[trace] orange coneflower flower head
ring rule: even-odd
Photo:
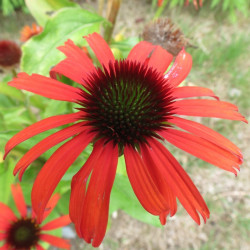
[[[14,41],[8,40],[1,40],[0,43],[0,67],[5,68],[10,68],[16,66],[20,61],[21,55],[22,53],[20,48]]]
[[[27,25],[23,27],[23,28],[20,33],[21,33],[21,35],[20,39],[22,42],[26,42],[28,40],[32,37],[39,34],[43,31],[43,28],[40,26],[34,23],[33,23],[31,27]]]

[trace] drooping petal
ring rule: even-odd
[[[138,153],[131,147],[125,146],[124,150],[124,154],[126,165],[127,172],[129,180],[138,199],[144,208],[146,210],[150,213],[154,215],[160,215],[162,212],[169,211],[169,207],[166,201],[159,190],[155,182],[150,174],[148,170],[144,165],[142,160]]]
[[[239,148],[229,140],[217,132],[212,129],[201,124],[196,122],[185,119],[178,117],[169,117],[169,122],[170,122],[179,127],[195,135],[205,139],[218,145],[223,148],[228,150],[237,155],[241,158],[243,157]]]
[[[63,176],[67,170],[79,155],[90,142],[94,138],[95,134],[88,131],[84,131],[63,145],[58,149],[54,153],[45,164],[39,173],[34,183],[31,196],[32,204],[34,210],[36,214],[39,224],[42,220],[43,214],[47,203],[53,192],[58,183]]]
[[[56,229],[67,225],[71,223],[71,221],[69,215],[65,215],[63,216],[62,216],[49,222],[41,227],[41,230],[46,230],[44,231]]]
[[[23,194],[21,187],[19,183],[15,183],[17,184],[12,184],[11,187],[12,194],[14,201],[19,213],[20,213],[21,217],[24,218],[27,216],[27,208]]]
[[[43,221],[46,219],[53,210],[57,204],[60,198],[60,195],[57,193],[55,193],[49,200],[44,211],[43,217],[42,220]],[[36,215],[35,216],[36,218]]]
[[[70,245],[69,241],[52,235],[44,234],[40,234],[40,238],[41,240],[49,243],[50,244],[59,248],[66,249],[70,249]]]
[[[113,54],[110,48],[104,39],[97,33],[93,33],[85,37],[85,38],[89,45],[91,47],[99,61],[104,67],[108,69],[109,68],[109,64],[111,61],[112,65],[115,61],[114,55]]]
[[[54,79],[49,78],[41,75],[36,74],[32,74],[31,76],[23,72],[18,74],[18,77],[9,82],[8,84],[18,89],[26,90],[33,93],[49,98],[57,100],[72,102],[77,102],[80,98],[81,100],[81,90],[77,88],[68,85],[60,82]]]
[[[81,112],[77,112],[77,113],[61,115],[50,117],[37,122],[33,124],[22,130],[11,138],[7,143],[5,147],[5,152],[4,159],[5,159],[7,155],[15,146],[28,139],[38,134],[51,129],[54,128],[70,123],[77,121],[81,116]]]
[[[140,145],[140,148],[142,156],[143,161],[145,166],[148,170],[159,190],[159,191],[167,202],[170,214],[172,216],[176,213],[177,209],[176,197],[173,193],[167,182],[167,181],[156,166],[150,154],[150,150],[148,146],[146,145]],[[165,215],[163,211],[161,215],[160,214],[160,219],[162,218],[166,218],[167,213]],[[167,222],[161,224],[163,224],[163,225]]]
[[[173,129],[169,129],[158,132],[168,141],[172,144],[193,155],[201,159],[221,168],[228,171],[232,172],[237,175],[235,168],[237,169],[241,168],[238,166],[242,164],[242,158],[237,156],[215,144],[197,136],[181,131]]]
[[[14,170],[14,175],[16,175],[19,170],[21,170],[19,174],[19,179],[21,182],[22,176],[28,166],[36,159],[42,154],[48,150],[52,147],[65,140],[73,136],[74,135],[84,131],[88,127],[84,126],[85,122],[81,122],[73,125],[69,127],[63,129],[49,136],[41,141],[30,149],[19,161],[16,166]]]
[[[211,117],[227,119],[234,120],[238,120],[243,121],[247,123],[247,120],[238,112],[238,108],[234,105],[230,103],[222,101],[210,100],[193,100],[189,99],[191,100],[180,100],[172,103],[171,106],[174,110],[174,113],[180,115],[196,116],[205,117]]]
[[[200,97],[207,96],[212,97],[218,100],[220,99],[215,95],[213,91],[208,88],[193,86],[185,86],[183,87],[174,88],[174,89],[171,94],[173,98],[177,99],[181,98],[196,97]]]
[[[127,58],[127,60],[136,61],[142,63],[144,63],[150,56],[152,52],[156,46],[151,44],[151,43],[145,41],[141,41],[133,47],[129,54]]]
[[[209,211],[202,197],[190,178],[173,156],[161,143],[154,139],[148,139],[148,142],[151,147],[150,155],[154,161],[156,166],[158,167],[160,172],[164,175],[170,187],[173,192],[177,197],[183,206],[194,220],[198,224],[200,224],[200,219],[197,210],[201,214],[205,222],[208,217],[209,219]]]
[[[148,67],[152,67],[157,69],[160,73],[165,73],[165,72],[168,68],[173,58],[172,54],[171,54],[164,49],[160,46],[156,46],[156,47],[151,55],[148,63]]]
[[[170,69],[165,76],[165,77],[168,81],[170,87],[176,87],[186,78],[190,71],[192,66],[192,58],[190,54],[188,53],[183,49],[182,49],[177,56],[173,65]]]
[[[67,58],[59,63],[54,67],[52,69],[50,72],[51,77],[55,79],[56,79],[56,73],[62,74],[63,75],[79,83],[84,85],[84,80],[90,72],[91,72],[96,69],[95,68],[91,60],[82,49],[75,45],[74,42],[69,39],[70,40],[66,41],[64,46],[62,46],[58,47],[59,50],[65,54]]]
[[[98,140],[94,145],[93,151],[83,166],[73,178],[71,184],[71,192],[69,210],[70,217],[75,226],[76,231],[79,236],[82,237],[81,234],[80,229],[81,223],[81,219],[83,215],[82,212],[84,201],[84,200],[86,193],[86,187],[89,176],[94,166],[96,166],[99,162],[99,158],[103,151],[104,147],[103,148],[104,142],[103,140]]]
[[[118,147],[116,144],[114,147],[112,142],[108,142],[104,147],[103,152],[99,157],[99,161],[93,168],[87,192],[84,201],[82,213],[81,228],[81,234],[87,243],[92,243],[92,247],[98,247],[101,243],[104,237],[106,230],[108,220],[108,216],[110,195],[115,176],[118,158]]]

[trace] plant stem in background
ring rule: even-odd
[[[17,76],[17,73],[15,69],[14,68],[10,71],[12,72],[12,76],[15,77]]]
[[[104,33],[104,37],[108,44],[109,42],[110,44],[111,39],[115,24],[118,13],[122,0],[109,0],[107,6],[106,16],[107,20],[112,24],[110,25],[108,25],[105,29]]]
[[[98,0],[98,13],[101,17],[103,12],[104,2],[105,0]]]
[[[32,111],[30,105],[30,98],[28,96],[26,97],[25,106],[26,108],[31,121],[33,122],[37,122],[37,119],[35,115]]]
[[[158,8],[155,14],[154,19],[156,19],[160,17],[168,2],[168,0],[163,0],[163,1],[162,5]]]

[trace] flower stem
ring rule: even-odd
[[[157,10],[153,19],[156,19],[160,17],[166,6],[168,2],[168,0],[164,0],[162,4]]]
[[[107,20],[111,23],[111,25],[107,25],[105,29],[104,35],[104,39],[108,42],[106,43],[110,43],[112,36],[114,28],[116,22],[116,18],[118,14],[120,6],[122,0],[109,0],[107,5],[107,9],[106,16]]]
[[[14,67],[11,71],[13,76],[13,78],[17,76],[17,73]]]

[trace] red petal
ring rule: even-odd
[[[15,184],[12,184],[11,187],[12,194],[14,201],[19,213],[20,213],[21,217],[24,218],[27,216],[27,207],[24,198],[23,193],[21,187],[19,183]]]
[[[217,132],[199,123],[181,118],[179,117],[171,117],[171,118],[170,122],[179,127],[190,132],[195,135],[205,139],[216,144],[225,149],[237,155],[241,158],[243,157],[239,148],[235,145],[229,140]]]
[[[63,75],[76,82],[81,84],[81,85],[85,86],[85,80],[92,71],[93,73],[93,70],[91,71],[82,70],[82,64],[79,64],[79,63],[67,58],[67,59],[64,60],[60,62],[55,66],[51,69],[50,74],[51,78],[56,79],[57,79],[57,74]]]
[[[151,44],[151,43],[145,41],[141,41],[143,42],[140,42],[132,48],[132,49],[129,54],[127,58],[127,60],[136,61],[142,63],[143,63],[147,60],[145,59],[149,59],[150,55],[156,46]]]
[[[158,133],[161,135],[168,141],[174,145],[191,154],[201,159],[221,168],[234,173],[236,176],[237,172],[234,168],[240,169],[238,168],[242,163],[242,159],[237,156],[218,146],[204,139],[191,134],[185,132],[172,129],[167,129]]]
[[[68,240],[65,240],[61,238],[51,235],[45,234],[40,234],[40,239],[54,246],[65,249],[70,249],[70,244]]]
[[[65,140],[72,136],[81,132],[88,128],[84,126],[85,122],[80,122],[82,123],[75,124],[69,127],[63,129],[49,136],[41,141],[30,149],[19,161],[16,166],[14,170],[14,174],[15,176],[20,169],[19,179],[21,180],[23,174],[28,166],[36,159],[42,154],[52,147]]]
[[[22,89],[45,97],[57,100],[72,102],[76,102],[80,99],[82,98],[81,95],[81,90],[58,81],[41,75],[36,74],[32,74],[31,76],[25,73],[19,73],[17,78],[15,78],[11,81],[8,84],[18,89]]]
[[[168,209],[164,212],[164,211],[160,214],[160,218],[161,222],[166,220],[166,216],[170,213],[171,217],[172,216],[176,213],[177,209],[176,197],[173,193],[167,182],[167,181],[159,170],[155,165],[155,163],[152,158],[150,154],[150,149],[145,145],[141,145],[140,148],[142,156],[145,166],[148,170],[156,185],[159,191],[166,201],[168,205]],[[163,224],[163,225],[167,222],[161,224]]]
[[[71,40],[67,40],[69,41],[66,41],[64,46],[62,46],[58,47],[59,50],[63,52],[66,56],[67,58],[55,66],[50,72],[51,77],[56,79],[56,77],[55,73],[58,73],[63,75],[81,84],[84,84],[84,80],[91,71],[95,70],[95,68],[91,60],[82,49],[78,47]]]
[[[151,56],[150,57],[148,64],[148,67],[152,67],[157,69],[160,73],[165,73],[165,72],[168,68],[173,58],[172,54],[171,54],[161,47],[157,45]]]
[[[47,204],[44,212],[42,221],[44,221],[49,215],[53,210],[57,204],[60,198],[60,195],[57,193],[55,193],[49,200]],[[35,217],[37,217],[36,214]]]
[[[47,203],[55,188],[60,180],[63,176],[67,170],[79,155],[84,149],[91,141],[95,135],[95,134],[87,132],[83,132],[64,144],[58,149],[54,153],[45,164],[39,173],[34,183],[31,196],[32,200],[32,205],[35,212],[38,218],[39,224],[42,220],[42,217]]]
[[[4,232],[8,230],[8,229],[11,225],[12,221],[9,221],[4,218],[0,218],[0,232]]]
[[[75,225],[76,231],[79,236],[82,237],[80,230],[82,214],[83,205],[86,192],[86,187],[89,176],[94,166],[96,166],[99,162],[99,158],[103,151],[104,147],[104,141],[100,140],[94,144],[94,146],[93,151],[83,166],[77,174],[73,177],[71,185],[71,189],[70,204],[69,209],[70,217],[72,221]]]
[[[16,217],[12,210],[6,205],[4,203],[0,202],[0,212],[1,210],[0,217],[0,222],[3,221],[15,221]]]
[[[81,116],[80,117],[81,112],[77,112],[77,113],[62,115],[55,116],[44,119],[35,123],[24,129],[11,138],[7,143],[5,147],[5,152],[4,159],[10,151],[11,150],[17,145],[22,142],[38,134],[53,128],[77,121]]]
[[[191,217],[195,220],[197,224],[200,224],[200,219],[197,210],[201,214],[205,222],[208,217],[209,219],[209,211],[202,197],[190,178],[173,156],[162,144],[154,139],[149,139],[148,142],[150,146],[151,144],[152,149],[150,153],[151,156],[159,170],[165,177],[170,187],[175,195],[176,195],[183,206],[187,211]]]
[[[209,96],[214,98],[218,100],[220,99],[215,95],[213,91],[207,88],[202,87],[190,86],[184,86],[186,87],[182,87],[174,88],[174,89],[171,95],[176,99],[180,98],[197,97]]]
[[[221,101],[211,100],[181,100],[179,101],[173,102],[170,106],[174,108],[174,112],[175,114],[184,115],[196,116],[207,117],[211,117],[227,119],[234,120],[239,120],[243,121],[247,123],[246,119],[239,113],[237,112],[238,108],[234,105],[230,103]]]
[[[125,146],[124,150],[124,154],[126,165],[127,172],[129,180],[138,199],[144,208],[150,213],[154,215],[159,215],[163,212],[167,210],[168,212],[169,207],[159,190],[155,182],[151,176],[147,168],[143,163],[138,153],[131,147]]]
[[[0,233],[0,242],[2,240],[6,240],[8,236],[6,233]],[[1,249],[1,248],[0,247],[0,249]]]
[[[170,86],[171,87],[176,87],[186,78],[190,71],[192,66],[192,58],[190,54],[188,53],[183,49],[183,50],[179,52],[172,67],[170,69],[165,76],[166,80],[167,79]]]
[[[71,223],[71,221],[69,215],[66,215],[62,216],[49,222],[43,226],[42,226],[41,230],[51,230],[59,228],[67,225]]]
[[[118,147],[117,145],[114,147],[111,141],[104,146],[103,153],[100,155],[99,160],[95,166],[93,166],[93,170],[91,176],[83,206],[82,214],[81,229],[81,233],[86,242],[91,243],[93,247],[98,247],[101,243],[104,237],[106,230],[108,219],[110,194],[114,180],[116,172],[118,157]]]
[[[87,36],[85,38],[89,45],[91,47],[99,61],[104,67],[108,69],[109,68],[109,64],[110,62],[113,63],[115,62],[115,59],[113,54],[109,46],[103,38],[97,33],[94,33]]]
[[[0,250],[9,250],[10,248],[10,247],[7,243],[5,244],[4,245],[0,247]]]

